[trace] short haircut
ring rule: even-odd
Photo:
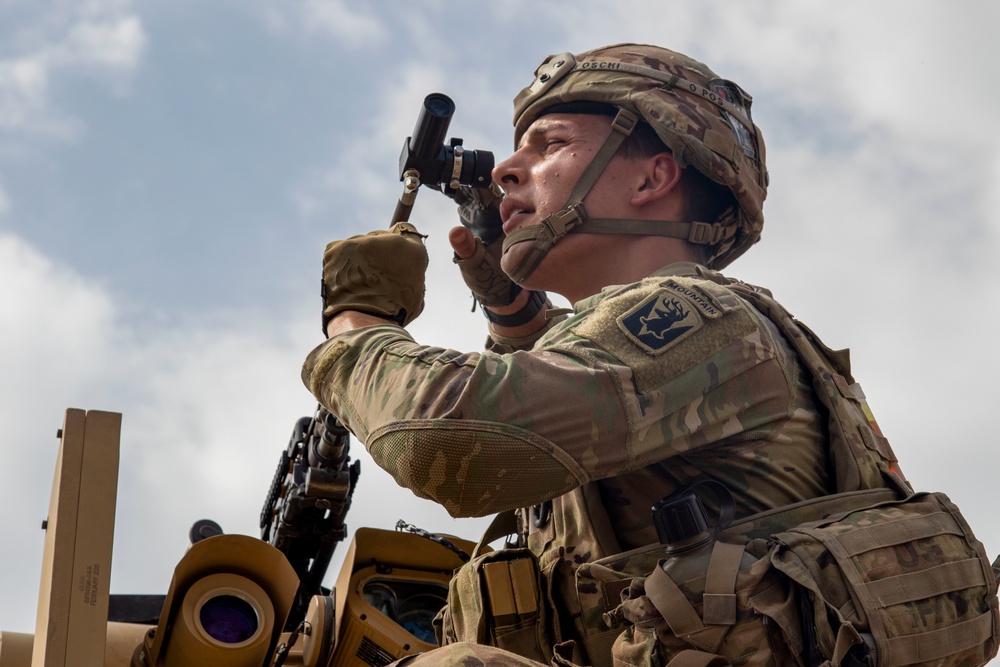
[[[737,201],[731,191],[725,186],[715,182],[693,167],[689,166],[684,168],[680,184],[685,200],[684,220],[689,221],[714,222],[722,217],[726,210],[737,205]],[[660,138],[649,124],[640,122],[619,148],[620,154],[627,159],[646,159],[665,152],[672,155],[672,152]]]

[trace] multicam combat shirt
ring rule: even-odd
[[[728,486],[736,500],[737,517],[827,494],[826,453],[822,422],[806,371],[774,325],[730,290],[704,277],[693,263],[674,264],[635,284],[611,287],[576,304],[572,315],[552,326],[530,350],[468,353],[417,344],[404,329],[389,324],[365,327],[332,338],[311,352],[302,369],[306,386],[366,445],[374,460],[405,487],[444,506],[453,516],[478,516],[540,503],[595,480],[622,550],[656,542],[649,511],[652,504],[693,479],[714,479]]]

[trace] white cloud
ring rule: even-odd
[[[388,29],[380,19],[372,13],[371,6],[347,3],[342,0],[293,0],[277,4],[264,1],[255,3],[253,9],[271,30],[281,34],[305,35],[334,39],[337,44],[352,48],[383,43],[389,36]]]
[[[43,534],[37,527],[46,514],[57,445],[54,435],[66,407],[123,412],[122,449],[111,591],[122,593],[164,593],[174,566],[186,548],[188,529],[199,518],[218,520],[226,532],[258,535],[257,520],[280,453],[286,448],[295,420],[314,411],[315,403],[298,378],[301,360],[319,338],[313,311],[306,303],[294,311],[307,315],[284,322],[272,312],[219,312],[212,322],[186,323],[178,320],[171,328],[140,331],[122,320],[109,291],[48,258],[12,234],[0,234],[0,425],[0,460],[0,505],[18,509],[4,519],[6,549],[0,550],[0,570],[19,573],[4,586],[4,604],[0,606],[0,629],[31,632],[37,595]],[[398,517],[440,531],[475,536],[484,528],[482,521],[455,521],[434,504],[414,498],[375,466],[360,443],[354,442],[351,456],[362,461],[363,477],[348,524],[391,528]],[[427,320],[427,339],[440,340],[454,319]],[[335,578],[346,543],[328,571]]]
[[[49,79],[47,67],[37,58],[19,58],[0,61],[0,129],[13,130],[29,129],[46,134],[68,134],[70,127],[51,119],[39,120],[46,110]]]
[[[91,357],[112,344],[109,336],[114,316],[114,309],[110,299],[99,287],[82,279],[68,268],[54,263],[16,237],[9,234],[0,234],[0,325],[6,350],[31,350],[43,353],[37,358],[28,354],[5,354],[1,357],[5,396],[4,409],[9,409],[19,395],[23,397],[29,387],[12,385],[11,379],[16,378],[29,382],[32,391],[44,391],[67,380],[93,376],[99,365]]]
[[[439,70],[429,70],[411,62],[386,77],[369,95],[377,95],[376,113],[363,125],[363,129],[341,148],[333,165],[315,167],[293,187],[291,195],[301,214],[308,216],[327,214],[338,209],[338,202],[348,197],[355,202],[386,204],[384,212],[374,209],[370,213],[383,216],[373,220],[369,227],[376,228],[383,223],[388,226],[392,211],[387,204],[398,198],[402,190],[395,161],[407,135],[411,135],[424,97],[430,92],[440,90],[443,76]]]
[[[146,40],[140,19],[134,15],[100,20],[81,20],[70,26],[67,32],[65,42],[54,49],[53,59],[57,64],[85,66],[129,72],[137,68]]]
[[[85,74],[107,82],[117,93],[125,90],[129,77],[139,64],[147,39],[140,20],[131,10],[128,1],[92,1],[76,5],[44,6],[35,12],[30,21],[20,27],[9,56],[0,60],[0,130],[19,132],[62,138],[72,138],[81,131],[80,122],[51,105],[51,88],[55,77]]]

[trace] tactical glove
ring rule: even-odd
[[[476,188],[461,185],[451,196],[459,204],[458,211],[462,225],[471,231],[476,241],[475,252],[463,259],[456,255],[453,261],[458,265],[464,281],[468,285],[477,301],[484,306],[504,306],[510,304],[521,290],[503,271],[500,266],[503,233],[499,207],[503,199],[503,193],[495,183],[491,183],[489,188]]]
[[[458,267],[465,282],[478,302],[483,306],[505,306],[511,303],[522,288],[512,281],[501,268],[502,242],[498,240],[485,246],[481,238],[475,236],[475,249],[473,254],[463,259],[456,256],[452,259]]]
[[[504,197],[503,193],[495,183],[491,182],[489,188],[475,188],[468,186],[460,186],[451,196],[459,205],[458,210],[461,221],[464,226],[471,230],[474,235],[481,240],[485,246],[489,246],[503,237],[502,220],[500,216],[499,207]]]
[[[402,326],[414,320],[424,308],[425,272],[429,258],[421,235],[411,223],[397,223],[388,230],[377,230],[364,235],[356,235],[344,240],[329,243],[324,254],[323,273],[323,329],[325,335],[328,322],[336,313],[346,310],[354,310],[394,320]]]

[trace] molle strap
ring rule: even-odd
[[[987,612],[969,620],[936,630],[891,638],[888,641],[890,658],[884,662],[889,667],[901,667],[919,662],[927,664],[954,654],[958,648],[966,649],[982,645],[992,637],[992,621],[991,614]]]
[[[647,577],[644,583],[645,594],[675,635],[700,650],[714,653],[718,650],[730,629],[726,625],[706,626],[702,619],[685,594],[663,569],[659,564]]]
[[[736,583],[745,550],[744,546],[720,542],[716,542],[711,555],[707,574],[703,599],[703,622],[708,625],[735,625],[737,618],[737,598],[735,592]]]
[[[882,610],[895,605],[915,603],[975,587],[990,585],[980,558],[970,558],[951,562],[917,571],[861,583],[852,572],[846,572],[854,593],[864,608]],[[988,611],[966,620],[933,630],[907,634],[890,635],[887,639],[887,648],[880,657],[880,663],[892,667],[935,661],[982,645],[994,635],[992,614]],[[836,542],[845,548],[844,552],[851,555],[871,549],[850,542],[846,539],[863,530],[870,530],[869,542],[880,546],[914,542],[930,531],[932,526],[940,525],[940,515],[955,523],[950,514],[938,513],[856,530],[837,538]],[[874,629],[876,621],[880,627],[884,621],[873,617],[869,611],[869,621]],[[939,535],[951,530],[940,529],[935,533]],[[915,522],[920,525],[911,527],[903,524]],[[955,524],[958,535],[963,531]],[[884,536],[877,532],[884,528]]]
[[[875,600],[880,608],[913,602],[976,586],[986,586],[987,582],[983,570],[981,561],[975,557],[932,567],[926,570],[888,577],[865,584],[865,593]]]
[[[705,627],[700,617],[685,595],[659,565],[650,573],[645,582],[645,594],[660,613],[674,634],[681,637],[702,631]]]

